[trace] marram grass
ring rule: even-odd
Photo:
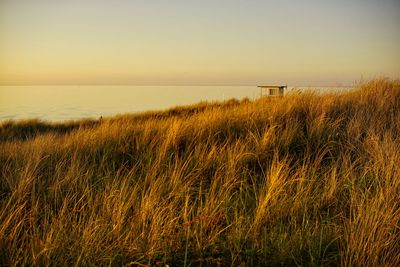
[[[377,80],[365,84],[350,92],[330,95],[294,94],[281,98],[265,98],[254,101],[229,101],[222,103],[205,103],[158,112],[119,116],[98,121],[80,121],[61,124],[49,124],[38,121],[3,122],[0,126],[0,265],[23,266],[166,266],[207,266],[211,265],[234,266],[400,266],[400,85],[399,81]]]

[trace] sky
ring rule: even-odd
[[[273,83],[299,85],[350,85],[358,80],[387,77],[396,79],[400,78],[400,0],[282,0],[278,1],[258,0],[112,0],[0,0],[0,85],[69,84],[191,85],[253,85],[263,83]]]

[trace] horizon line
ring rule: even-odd
[[[100,84],[92,83],[75,84],[63,83],[53,83],[37,84],[33,83],[21,84],[0,84],[0,86],[161,86],[165,87],[170,86],[192,86],[190,87],[197,86],[252,86],[256,87],[264,84],[281,85],[293,87],[353,87],[364,83],[362,82],[353,82],[353,84],[345,84],[340,83],[333,85],[332,84],[328,85],[315,84],[301,85],[294,85],[286,83],[278,83],[264,82],[266,83],[250,84],[132,84],[126,83],[128,84],[114,83],[98,83]]]

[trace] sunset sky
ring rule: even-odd
[[[264,82],[303,85],[325,85],[350,84],[357,80],[387,76],[393,78],[400,78],[400,0],[394,0],[289,0],[278,1],[256,0],[203,0],[199,1],[181,0],[23,0],[0,0],[0,84],[6,85],[23,84],[123,84],[156,85],[250,85]]]

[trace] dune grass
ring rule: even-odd
[[[317,95],[311,93],[293,94],[283,98],[264,98],[254,101],[245,100],[211,104],[206,103],[159,112],[150,112],[137,115],[123,115],[98,121],[82,121],[59,124],[48,124],[38,121],[3,122],[0,127],[0,265],[109,266],[210,266],[400,266],[400,82],[388,80],[375,80],[360,86],[357,90],[341,94]]]

